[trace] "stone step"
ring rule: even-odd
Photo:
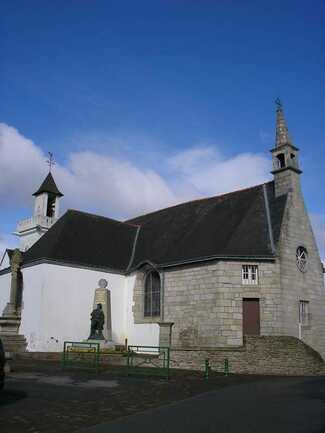
[[[0,337],[2,341],[4,348],[5,352],[17,353],[26,351],[27,343],[25,337],[22,335],[16,335],[18,334],[10,335],[5,335],[1,334]]]

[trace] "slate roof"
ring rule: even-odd
[[[216,258],[235,258],[270,259],[274,258],[270,236],[263,184],[249,188],[214,197],[187,202],[122,222],[99,216],[72,210],[67,211],[24,255],[24,264],[46,259],[59,262],[90,267],[110,269],[123,273],[136,268],[147,261],[161,267]],[[274,182],[270,182],[265,185],[269,206],[272,230],[275,246],[278,240],[286,202],[286,195],[274,198]]]
[[[24,264],[28,264],[43,259],[47,259],[52,261],[101,269],[110,269],[122,272],[126,269],[129,263],[135,237],[137,231],[137,227],[111,219],[95,215],[73,210],[68,210],[34,245],[24,253]]]
[[[161,266],[207,259],[214,257],[225,257],[270,258],[275,256],[271,246],[264,194],[262,185],[214,197],[188,202],[132,219],[126,222],[141,225],[134,258],[132,269],[148,259],[152,262]],[[266,188],[270,209],[270,213],[274,242],[276,243],[279,237],[286,196],[274,199],[274,182],[266,183]]]
[[[62,197],[63,195],[58,188],[50,171],[47,176],[39,188],[33,195],[33,197],[45,192],[50,193],[51,193],[57,196]]]

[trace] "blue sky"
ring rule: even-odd
[[[0,32],[1,63],[0,68],[0,121],[2,125],[0,196],[1,201],[0,236],[3,245],[11,242],[9,233],[14,230],[17,219],[30,216],[32,189],[38,186],[46,172],[44,161],[46,151],[53,151],[58,162],[53,174],[65,195],[62,205],[122,218],[187,199],[214,194],[264,181],[270,177],[271,163],[269,149],[274,145],[274,99],[279,96],[283,100],[290,133],[301,152],[303,190],[322,252],[325,257],[324,145],[325,81],[325,3],[321,1],[199,1],[183,0],[117,1],[4,0],[1,5]]]

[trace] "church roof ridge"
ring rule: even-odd
[[[175,208],[187,205],[193,204],[210,200],[215,199],[221,199],[227,196],[247,191],[252,189],[256,189],[261,187],[264,185],[270,185],[274,183],[272,179],[271,181],[264,182],[260,184],[258,184],[251,186],[242,188],[217,195],[206,197],[199,198],[186,201],[182,202],[146,213],[138,215],[124,221],[129,224],[135,224],[131,222],[141,218],[146,217],[165,211]],[[137,226],[142,224],[136,224]]]
[[[102,215],[96,214],[75,209],[70,208],[68,209],[67,209],[64,215],[69,212],[71,213],[82,214],[89,217],[94,218],[103,219],[117,224],[126,225],[132,227],[139,227],[139,225],[137,224],[129,223],[126,221],[122,221],[109,217]]]

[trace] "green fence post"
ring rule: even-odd
[[[229,362],[227,358],[225,358],[224,365],[224,372],[227,377],[229,374]]]
[[[209,378],[209,372],[210,368],[209,363],[209,359],[205,359],[205,367],[204,378],[207,379]]]

